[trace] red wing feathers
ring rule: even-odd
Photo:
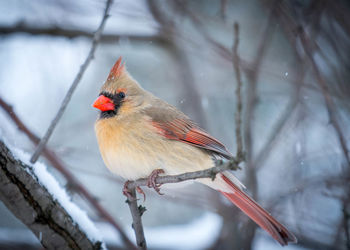
[[[166,122],[152,121],[153,125],[157,128],[162,135],[168,139],[181,141],[213,152],[214,153],[222,156],[228,159],[232,159],[232,156],[225,147],[224,145],[197,126],[191,122],[184,120],[180,119],[176,119],[170,122]]]

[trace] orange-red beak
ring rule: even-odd
[[[105,97],[104,95],[100,95],[95,101],[92,106],[102,111],[110,111],[115,109],[115,106],[113,102],[110,98]]]

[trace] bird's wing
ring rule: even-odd
[[[151,121],[154,127],[156,127],[159,133],[166,138],[170,140],[175,140],[179,141],[210,151],[214,154],[222,156],[230,160],[233,156],[226,148],[223,144],[211,136],[188,118],[188,117],[174,107],[166,103],[163,103],[156,107],[150,107],[144,110],[144,113],[151,118]]]

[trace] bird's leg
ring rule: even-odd
[[[156,169],[152,171],[152,172],[148,178],[147,182],[147,186],[150,188],[153,188],[159,195],[163,195],[164,194],[160,193],[160,188],[161,184],[157,184],[156,181],[156,179],[159,175],[160,174],[164,173],[164,170],[162,169]]]
[[[134,198],[130,192],[129,188],[128,190],[128,184],[130,183],[129,179],[128,181],[126,181],[123,187],[123,194],[130,200],[134,199]],[[136,190],[138,193],[143,195],[144,201],[146,200],[146,196],[143,190],[138,186],[137,185]]]

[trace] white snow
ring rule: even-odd
[[[183,225],[175,225],[157,228],[145,228],[145,236],[147,240],[148,245],[153,248],[168,249],[203,249],[207,248],[218,238],[222,224],[222,220],[220,216],[216,214],[212,213],[206,213],[201,217],[195,220],[190,223]]]
[[[11,147],[10,145],[6,145],[10,148],[14,155],[16,157],[20,160],[28,165],[32,166],[35,174],[39,181],[48,191],[65,209],[72,218],[87,235],[92,241],[102,241],[100,233],[97,229],[92,221],[88,217],[86,212],[80,208],[74,203],[66,192],[64,188],[62,188],[58,182],[47,170],[46,166],[42,163],[38,161],[34,164],[30,164],[30,158],[31,156],[27,153],[17,148]]]

